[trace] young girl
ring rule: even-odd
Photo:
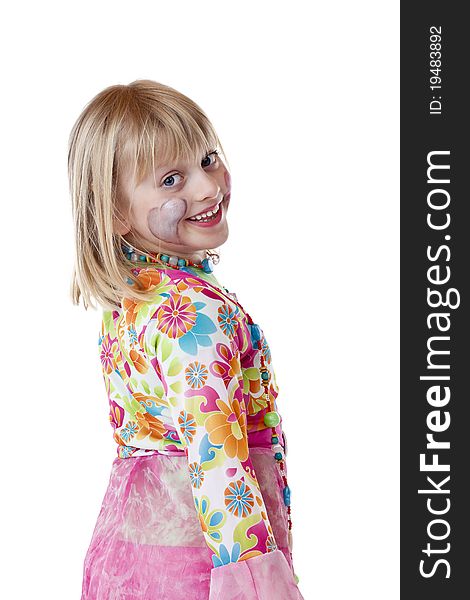
[[[227,212],[230,202],[231,178],[222,158],[223,150],[213,126],[199,106],[176,90],[147,79],[110,87],[98,94],[85,108],[71,131],[68,160],[76,240],[76,257],[72,288],[73,303],[78,305],[81,295],[86,310],[94,297],[104,310],[97,348],[110,407],[109,417],[117,447],[109,482],[84,563],[82,600],[209,600],[302,600],[292,562],[291,508],[285,458],[287,449],[276,400],[278,393],[270,350],[263,332],[240,303],[217,279],[212,271],[219,258],[216,251],[228,238]]]

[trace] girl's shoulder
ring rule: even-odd
[[[149,355],[153,356],[158,338],[169,348],[176,345],[183,350],[195,355],[199,347],[206,347],[222,340],[235,346],[242,355],[250,351],[250,331],[247,315],[234,296],[213,277],[211,281],[192,272],[175,269],[156,269],[152,267],[135,268],[133,275],[148,292],[148,300],[142,301],[127,297],[123,298],[119,310],[104,312],[100,339],[109,339],[124,347],[141,348]]]
[[[196,268],[176,269],[166,267],[147,266],[143,267],[137,267],[132,270],[133,275],[138,281],[141,287],[148,295],[148,304],[161,304],[162,300],[172,295],[178,295],[185,294],[193,297],[200,295],[217,300],[231,300],[231,294],[218,280],[213,273],[206,273]],[[132,299],[123,298],[123,306],[130,303]]]
[[[224,287],[212,273],[196,272],[195,268],[184,270],[165,267],[159,268],[152,265],[133,268],[131,273],[139,283],[139,287],[147,294],[149,300],[141,300],[129,297],[122,297],[120,309],[104,311],[103,320],[108,323],[112,320],[117,325],[117,321],[135,330],[136,336],[148,324],[149,320],[160,319],[170,319],[182,327],[196,317],[198,313],[217,318],[222,314],[243,319],[247,317],[239,305],[234,294]],[[201,315],[199,322],[205,320]]]

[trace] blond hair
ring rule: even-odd
[[[119,179],[123,168],[131,169],[138,185],[149,172],[154,169],[157,158],[164,162],[187,160],[196,155],[202,155],[217,148],[225,156],[222,146],[213,126],[201,108],[191,99],[169,86],[150,80],[137,80],[127,85],[113,85],[100,92],[87,104],[70,132],[68,155],[68,171],[75,235],[75,260],[70,291],[73,304],[78,305],[82,296],[85,309],[93,305],[93,298],[106,309],[118,308],[124,296],[137,302],[149,300],[149,291],[139,291],[139,282],[131,273],[132,265],[120,247],[128,242],[113,230],[113,221],[119,218]],[[209,255],[217,257],[217,251],[208,250]]]

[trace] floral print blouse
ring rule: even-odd
[[[253,347],[246,315],[232,299],[237,297],[220,284],[213,273],[205,273],[194,267],[175,269],[146,263],[131,270],[149,295],[148,300],[137,302],[124,297],[118,310],[104,310],[98,344],[104,380],[110,407],[109,417],[119,458],[125,459],[157,452],[181,452],[187,455],[189,477],[196,511],[215,567],[221,566],[276,551],[276,543],[249,454],[249,445],[270,445],[271,429],[263,423],[268,404],[263,397],[264,389],[260,382],[260,351],[271,374],[269,392],[273,409],[277,410],[278,391],[269,347],[261,328],[262,351]],[[276,429],[282,441],[282,418]]]

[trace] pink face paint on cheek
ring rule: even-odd
[[[225,170],[224,177],[225,183],[227,188],[227,192],[225,194],[224,198],[228,201],[230,200],[231,192],[231,177],[229,172]]]
[[[187,204],[185,199],[176,198],[168,200],[160,207],[153,208],[148,214],[147,221],[150,231],[160,240],[172,243],[180,243],[178,231],[178,225],[180,221],[186,213],[187,209]]]

